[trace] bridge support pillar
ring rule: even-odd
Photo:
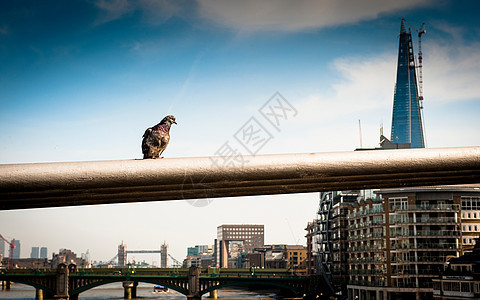
[[[209,293],[209,297],[207,298],[216,299],[217,299],[218,293],[217,294],[218,290],[214,290]]]
[[[10,290],[11,282],[9,281],[2,281],[2,290]]]
[[[188,279],[188,290],[189,294],[187,296],[187,300],[199,300],[201,299],[200,292],[200,275],[201,271],[199,267],[198,267],[193,266],[189,268]]]
[[[42,289],[36,288],[35,299],[36,300],[43,300],[44,298],[44,291]]]
[[[56,292],[54,296],[54,299],[61,300],[68,300],[69,298],[68,290],[69,290],[68,284],[69,282],[69,270],[66,264],[63,263],[58,265],[57,269],[56,280]]]
[[[124,299],[129,299],[127,300],[135,299],[137,296],[137,290],[136,288],[138,284],[138,282],[130,281],[125,281],[124,283],[123,281],[124,295]]]

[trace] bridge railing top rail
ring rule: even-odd
[[[188,268],[164,268],[160,269],[148,268],[92,268],[88,269],[79,269],[75,272],[69,274],[73,276],[124,276],[128,274],[130,276],[188,276]],[[250,277],[254,276],[258,278],[267,277],[296,277],[306,275],[306,269],[298,269],[294,270],[286,269],[263,269],[259,268],[251,269],[230,269],[202,268],[200,275],[202,277]],[[1,269],[0,274],[7,275],[52,275],[56,274],[57,269]]]

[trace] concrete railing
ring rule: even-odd
[[[245,156],[235,165],[219,166],[218,161],[223,157],[170,158],[151,160],[133,160],[0,165],[0,210],[134,202],[258,195],[298,193],[338,190],[397,187],[422,186],[449,184],[480,183],[480,147],[455,148],[386,150],[344,152]]]

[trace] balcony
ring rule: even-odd
[[[454,238],[460,237],[461,233],[460,231],[454,230],[417,230],[416,232],[411,230],[403,229],[405,230],[390,232],[390,236],[391,238],[398,237],[456,237]]]
[[[384,251],[384,247],[383,246],[375,245],[372,246],[368,245],[363,245],[361,246],[352,246],[347,250],[354,252],[375,252]]]
[[[348,236],[347,240],[351,241],[358,240],[364,240],[366,239],[371,240],[378,239],[382,239],[384,238],[384,234],[383,233],[375,232],[373,233],[362,234],[352,235]]]
[[[386,286],[386,285],[385,281],[379,280],[372,281],[360,280],[350,280],[349,283],[349,285],[366,286],[377,287],[381,287]]]
[[[391,246],[391,249],[394,250],[404,249],[409,250],[429,250],[427,251],[434,250],[458,250],[457,248],[457,244],[453,243],[425,243],[417,244],[416,246],[413,244],[406,244],[398,243]]]
[[[379,258],[361,257],[363,258],[349,258],[347,261],[352,264],[383,264],[386,262],[386,258],[385,257]]]
[[[446,261],[446,257],[442,256],[433,256],[425,257],[421,256],[423,257],[416,257],[418,258],[413,257],[407,258],[398,257],[394,257],[391,259],[391,263],[394,264],[400,264],[421,263],[439,263],[444,264]]]
[[[379,209],[378,208],[372,209],[371,209],[368,208],[361,211],[357,211],[352,213],[349,213],[348,216],[349,218],[353,218],[360,217],[368,215],[374,215],[383,214],[384,212],[383,208]]]
[[[414,224],[437,224],[460,224],[460,221],[456,219],[453,217],[447,218],[449,217],[441,217],[437,218],[417,218],[414,222],[413,218],[390,218],[389,220],[389,224],[394,225],[399,224],[397,225]]]
[[[373,276],[381,276],[385,275],[385,271],[380,270],[364,269],[352,269],[348,271],[348,274],[351,275]]]
[[[434,205],[404,205],[394,206],[390,208],[390,212],[414,211],[432,211],[436,212],[443,211],[450,212],[452,211],[457,212],[460,210],[460,206],[457,204],[436,204]]]
[[[432,277],[438,278],[440,271],[439,269],[431,270],[433,269],[425,269],[413,270],[408,269],[404,270],[392,270],[391,276],[404,276],[413,277],[417,276]]]
[[[348,226],[347,228],[350,229],[359,229],[367,227],[376,227],[385,225],[385,222],[383,221],[369,221],[365,222],[362,222],[349,225]]]

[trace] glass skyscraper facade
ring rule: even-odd
[[[396,144],[403,143],[410,143],[412,148],[425,148],[422,120],[421,115],[415,63],[411,33],[407,31],[403,19],[401,25],[398,56],[397,75],[397,79],[395,89],[393,109],[391,141]]]

